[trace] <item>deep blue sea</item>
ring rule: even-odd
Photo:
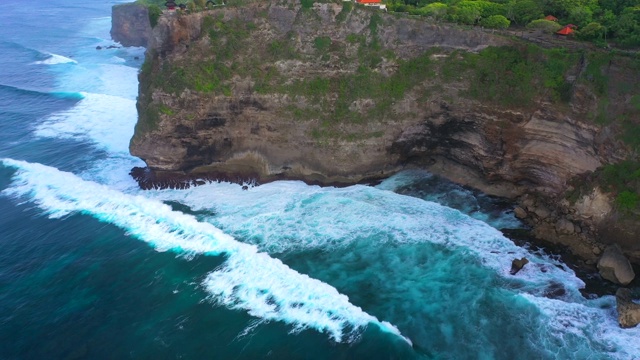
[[[0,359],[548,359],[640,359],[640,329],[621,330],[617,325],[614,297],[586,299],[578,291],[585,284],[556,257],[517,246],[496,229],[520,227],[514,216],[489,198],[443,182],[423,171],[403,172],[375,186],[358,185],[345,188],[324,188],[291,181],[270,183],[244,190],[238,184],[214,183],[185,190],[140,191],[128,174],[131,167],[144,164],[127,153],[136,120],[137,73],[145,55],[142,48],[95,49],[115,44],[109,37],[111,7],[118,1],[46,0],[38,1],[2,0],[0,55]],[[509,274],[512,259],[525,256],[532,262],[515,276]],[[547,298],[561,286],[566,292],[559,298]]]

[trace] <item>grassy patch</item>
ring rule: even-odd
[[[637,150],[640,150],[640,124],[633,122],[629,119],[625,119],[622,124],[623,131],[622,138],[625,143]]]
[[[161,17],[162,12],[161,8],[157,5],[153,4],[148,6],[148,15],[150,24],[152,28],[156,26],[158,22],[160,15]]]
[[[632,211],[638,208],[638,205],[640,201],[640,197],[637,193],[626,190],[619,193],[616,197],[615,202],[619,209],[623,211]]]
[[[593,52],[586,55],[587,65],[583,75],[584,79],[589,83],[591,83],[593,88],[598,95],[606,96],[608,88],[608,82],[609,78],[604,69],[610,64],[612,57],[610,54],[604,53],[597,53]]]
[[[489,47],[477,54],[461,52],[454,52],[442,67],[442,76],[445,81],[461,80],[470,79],[467,95],[474,99],[496,103],[505,106],[511,106],[524,107],[533,105],[534,101],[542,97],[546,97],[555,102],[569,102],[571,95],[572,85],[565,80],[566,74],[571,67],[576,65],[578,58],[577,54],[569,53],[562,49],[543,49],[536,46],[531,45],[522,47]]]
[[[178,64],[165,62],[150,80],[154,86],[170,94],[178,94],[187,89],[199,92],[230,96],[232,91],[226,82],[235,74],[239,74],[240,70],[248,71],[252,68],[248,66],[237,67],[234,58],[246,45],[245,41],[256,27],[253,23],[235,19],[224,21],[220,18],[208,16],[203,19],[202,26],[203,32],[209,36],[213,53],[206,59],[201,58],[202,54],[195,56],[193,61],[189,56]],[[145,65],[143,65],[143,73],[145,70]]]
[[[407,92],[423,81],[427,76],[433,76],[432,64],[428,53],[417,58],[398,62],[398,70],[389,76],[385,76],[367,66],[361,65],[356,72],[333,78],[318,78],[302,81],[295,81],[290,84],[278,86],[277,91],[294,96],[300,95],[313,99],[328,111],[318,113],[316,109],[304,109],[296,108],[291,114],[297,119],[320,119],[325,126],[329,127],[333,124],[344,123],[361,123],[367,121],[378,121],[386,116],[390,115],[391,106],[394,102],[403,98]],[[369,105],[360,111],[354,111],[353,106],[359,100],[366,101]],[[318,134],[329,135],[330,131],[323,131]]]
[[[163,104],[160,104],[158,107],[158,111],[163,114],[170,116],[174,115],[174,111],[170,108],[167,106]]]
[[[597,111],[593,119],[594,120],[596,124],[603,125],[609,124],[611,120],[608,112],[609,100],[608,98],[600,98],[598,101]]]
[[[331,38],[330,38],[326,36],[322,36],[320,37],[316,37],[314,40],[314,47],[320,52],[324,52],[328,50],[332,43]]]
[[[598,170],[597,174],[599,175],[600,182],[605,190],[617,193],[625,191],[640,192],[640,162],[631,160],[627,160],[619,163],[606,165]]]
[[[592,175],[586,177],[579,177],[575,179],[572,184],[575,189],[565,196],[574,203],[582,196],[591,192],[594,186],[599,186],[605,191],[611,193],[614,197],[614,202],[617,208],[625,214],[629,215],[638,214],[640,203],[640,161],[628,160],[613,164],[608,164],[596,170]]]
[[[376,34],[377,34],[377,30],[379,25],[382,23],[382,19],[378,12],[373,12],[371,16],[370,21],[368,27],[372,36]]]
[[[336,22],[341,22],[345,21],[350,12],[353,10],[353,3],[350,1],[342,1],[342,8],[340,12],[336,17]]]

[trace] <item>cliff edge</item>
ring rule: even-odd
[[[149,18],[148,7],[134,3],[127,3],[113,6],[112,11],[112,26],[110,32],[112,39],[120,43],[125,46],[147,47],[152,30]]]
[[[185,186],[207,178],[275,180],[294,179],[323,184],[347,184],[388,176],[408,166],[420,167],[491,194],[516,199],[520,204],[516,214],[533,225],[537,236],[571,246],[582,258],[594,259],[608,241],[624,243],[625,252],[637,261],[640,257],[640,244],[626,225],[622,231],[612,231],[630,216],[617,211],[612,195],[601,189],[594,175],[605,165],[633,158],[635,147],[620,134],[638,124],[640,73],[634,59],[597,51],[569,51],[562,49],[545,49],[478,29],[468,30],[355,6],[348,2],[315,4],[307,9],[297,1],[253,2],[242,7],[224,7],[192,14],[164,13],[149,38],[147,58],[141,70],[138,103],[139,119],[130,146],[131,153],[143,159],[149,168],[133,171],[142,187]]]

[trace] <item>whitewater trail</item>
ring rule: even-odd
[[[213,301],[234,309],[244,309],[250,314],[266,321],[275,320],[291,324],[294,332],[309,328],[328,333],[331,338],[338,342],[355,340],[368,324],[375,324],[383,331],[402,336],[395,326],[381,321],[350,303],[348,298],[329,285],[293,270],[279,260],[259,251],[255,246],[239,242],[212,225],[199,222],[192,216],[171,210],[170,206],[139,196],[127,195],[103,185],[83,180],[72,174],[39,164],[3,158],[2,163],[6,166],[17,169],[13,179],[13,185],[3,191],[3,195],[34,202],[52,218],[59,218],[74,213],[88,214],[102,221],[111,223],[124,229],[131,235],[150,244],[159,251],[173,251],[189,258],[198,254],[227,256],[226,263],[206,277],[203,285],[211,293]]]
[[[38,137],[44,137],[79,140],[86,140],[96,145],[103,150],[107,150],[113,153],[128,154],[129,137],[122,135],[132,132],[131,117],[135,118],[135,100],[104,94],[82,93],[82,98],[77,105],[68,110],[53,114],[37,125],[34,134]]]
[[[36,61],[32,64],[53,65],[69,63],[75,64],[79,63],[75,60],[61,55],[50,53],[45,53],[49,56],[46,60]]]
[[[640,350],[637,340],[640,330],[623,331],[617,327],[612,297],[586,301],[577,290],[584,285],[570,270],[556,259],[536,255],[515,245],[496,230],[472,221],[454,210],[421,200],[391,193],[407,181],[400,176],[388,180],[376,189],[359,185],[343,189],[311,187],[299,182],[275,182],[245,191],[233,184],[210,184],[193,189],[140,192],[126,172],[133,166],[142,166],[142,162],[127,153],[137,116],[135,102],[137,94],[137,68],[125,65],[124,59],[112,54],[98,65],[87,61],[107,52],[97,52],[91,46],[77,60],[53,54],[42,54],[34,64],[45,65],[51,71],[60,71],[61,90],[79,94],[81,98],[74,108],[50,115],[35,125],[34,136],[88,142],[109,156],[96,160],[94,167],[76,175],[43,165],[8,159],[0,160],[4,166],[16,169],[12,183],[2,194],[19,200],[35,203],[53,219],[79,212],[116,225],[159,251],[172,251],[185,258],[203,255],[225,256],[225,263],[205,276],[201,283],[213,302],[229,308],[245,311],[258,318],[258,322],[279,321],[290,325],[293,333],[309,328],[326,333],[337,342],[355,342],[369,324],[406,339],[395,326],[366,312],[327,282],[339,288],[338,276],[324,278],[324,282],[297,271],[270,255],[341,248],[354,245],[372,234],[383,233],[382,243],[366,244],[357,250],[387,246],[431,243],[464,251],[464,261],[477,261],[504,279],[514,303],[534,304],[539,311],[520,315],[532,317],[532,343],[543,343],[541,354],[548,348],[558,353],[546,353],[548,358],[570,357],[597,358],[603,353],[620,358],[629,358]],[[415,280],[437,271],[431,258],[431,266],[408,268],[410,254],[398,251],[394,272],[384,267],[383,257],[363,261],[376,276],[386,275],[394,301],[389,302],[390,311],[366,310],[391,319],[418,343],[417,332],[408,326],[414,316],[420,327],[451,327],[452,317],[438,319],[428,285],[417,293]],[[161,201],[179,202],[195,210],[212,210],[217,216],[201,219],[172,209]],[[543,290],[551,283],[562,283],[568,294],[564,299],[546,299]],[[509,274],[511,259],[526,256],[532,261],[514,280]],[[361,268],[350,272],[340,272],[356,279],[363,274]],[[141,56],[143,50],[126,50],[125,57]],[[356,251],[345,255],[356,259],[366,255]],[[488,288],[472,288],[471,294],[487,292]],[[401,307],[408,307],[402,316],[392,316]],[[478,334],[487,344],[496,340]],[[105,28],[109,18],[100,21],[100,29]],[[108,39],[108,32],[102,30],[101,38]],[[413,301],[397,294],[413,295]],[[385,254],[394,253],[391,248],[382,250]],[[415,316],[423,308],[426,316]]]

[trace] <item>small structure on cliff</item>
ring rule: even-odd
[[[386,5],[381,3],[381,0],[356,0],[356,3],[366,6],[375,7],[377,7],[381,9],[386,10]]]
[[[166,8],[171,11],[175,10],[177,6],[176,2],[172,0],[168,0],[165,4]]]
[[[574,29],[575,25],[574,24],[572,28],[570,25],[572,24],[570,24],[557,31],[556,34],[565,36],[570,35],[571,35],[574,33]]]
[[[552,15],[548,15],[544,17],[544,20],[557,22],[559,20],[554,16]]]

